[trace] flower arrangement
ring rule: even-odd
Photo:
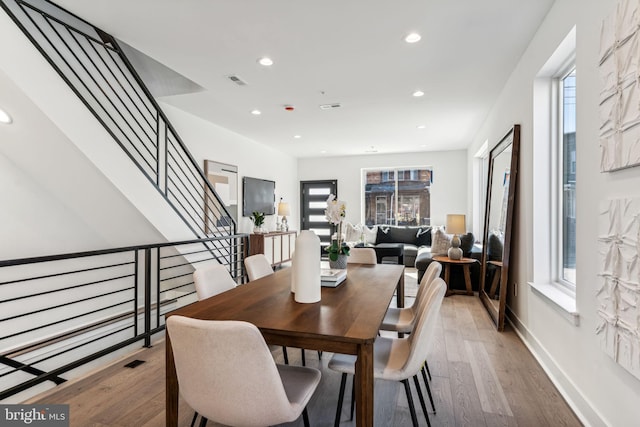
[[[325,248],[329,255],[329,259],[332,261],[336,261],[339,255],[349,255],[350,249],[346,243],[342,241],[342,223],[346,213],[346,202],[335,200],[335,195],[331,194],[330,195],[327,200],[327,207],[325,211],[325,218],[333,225],[337,226],[336,239],[332,239],[331,244]]]

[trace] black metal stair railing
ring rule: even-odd
[[[43,383],[59,384],[68,380],[66,373],[86,363],[135,343],[142,342],[149,347],[152,335],[164,329],[164,314],[196,300],[191,273],[199,266],[225,258],[202,245],[217,242],[235,252],[246,254],[248,235],[235,235],[168,243],[12,260],[0,260],[0,402]],[[244,282],[244,269],[231,258],[226,265],[237,283]]]
[[[171,125],[140,77],[136,72],[113,37],[74,15],[45,0],[0,0],[0,4],[3,8],[136,165],[162,195],[198,239],[213,235],[232,235],[237,233],[237,225],[203,172]],[[225,251],[220,246],[214,249]]]

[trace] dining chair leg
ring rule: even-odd
[[[208,419],[203,416],[201,416],[201,420],[199,426],[200,427],[205,427],[208,421]]]
[[[340,422],[342,407],[344,396],[346,381],[347,374],[346,373],[342,373],[340,386],[338,402],[337,407],[334,424],[334,427],[338,427],[340,423]]]
[[[304,427],[310,427],[309,419],[308,415],[307,408],[305,407],[302,413],[303,419]]]
[[[302,366],[306,366],[305,350],[303,349],[301,349],[301,356],[302,362]]]
[[[194,415],[192,421],[190,425],[190,427],[194,427],[197,420],[198,414],[197,410],[195,413],[194,411]]]
[[[418,427],[417,417],[414,404],[408,379],[406,379],[401,381],[404,385],[406,395],[409,407],[412,420],[412,423],[414,427]]]
[[[423,378],[427,391],[428,395],[433,411],[435,415],[436,411],[432,394],[429,383],[428,383],[426,374],[425,373],[425,367],[423,366],[421,370]]]
[[[414,383],[416,387],[419,398],[419,399],[423,413],[427,422],[428,426],[430,426],[430,423],[424,398],[419,382],[418,377],[416,374],[413,378],[414,379]]]
[[[427,410],[426,405],[420,384],[419,384],[417,375],[416,374],[413,378],[414,384],[416,388],[419,399],[420,404],[424,415],[427,416]]]
[[[432,378],[428,365],[427,360],[425,360],[425,365],[424,365],[426,369],[428,376],[430,382],[432,380]]]
[[[284,346],[282,346],[282,347],[284,362],[287,366],[289,364],[288,357],[287,348]]]

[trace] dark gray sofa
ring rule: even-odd
[[[404,249],[403,260],[404,265],[410,267],[414,267],[417,255],[420,248],[430,248],[431,244],[431,226],[400,226],[378,225],[377,229],[375,242],[368,242],[367,246],[384,248],[394,244],[402,244]]]

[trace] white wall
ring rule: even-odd
[[[514,123],[522,124],[519,180],[512,254],[512,264],[509,305],[513,313],[512,319],[523,337],[587,425],[636,426],[640,417],[640,381],[619,366],[602,351],[595,333],[596,321],[596,301],[595,294],[599,261],[596,247],[597,231],[597,206],[600,201],[617,196],[637,196],[640,192],[640,167],[613,173],[599,173],[598,110],[598,95],[601,84],[597,68],[601,20],[614,12],[615,0],[557,0],[511,76],[494,108],[472,143],[468,153],[474,153],[487,138],[493,147]],[[533,83],[536,75],[573,27],[577,28],[577,305],[581,325],[575,326],[546,300],[528,288],[526,283],[533,280],[534,263],[541,262],[533,256],[533,242],[546,236],[533,235],[533,194],[536,175],[549,173],[547,169],[533,170]],[[518,296],[513,295],[513,282],[518,283]],[[472,165],[472,157],[468,155],[468,164]]]
[[[251,232],[252,228],[251,220],[247,217],[241,217],[242,211],[242,177],[247,176],[264,179],[276,181],[276,204],[281,197],[290,203],[291,214],[288,218],[291,230],[298,229],[299,219],[299,188],[297,178],[297,166],[296,159],[291,156],[244,137],[165,103],[161,103],[161,107],[191,152],[198,164],[202,167],[206,159],[238,166],[239,232]],[[268,230],[275,230],[277,215],[271,215],[266,218],[265,225]]]
[[[162,236],[149,222],[69,140],[2,71],[0,62],[0,88],[2,106],[13,116],[14,124],[0,126],[0,259],[11,259],[151,243],[162,241]]]
[[[466,151],[462,150],[450,151],[408,153],[400,154],[384,154],[338,157],[312,158],[303,158],[298,161],[299,181],[338,179],[338,197],[347,203],[347,221],[354,223],[362,222],[363,216],[361,209],[363,196],[362,191],[362,169],[373,168],[424,166],[433,166],[433,183],[431,187],[431,216],[433,225],[445,225],[446,214],[453,213],[460,213],[469,214],[467,203],[467,182]],[[468,223],[470,229],[470,219]]]

